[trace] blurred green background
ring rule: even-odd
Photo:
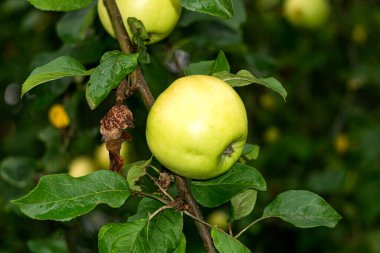
[[[278,94],[254,85],[237,89],[246,104],[249,116],[249,142],[260,145],[260,157],[252,163],[267,179],[268,192],[258,194],[258,202],[253,213],[235,224],[232,229],[236,232],[260,215],[263,209],[278,193],[291,189],[304,189],[319,193],[344,217],[336,228],[299,229],[275,219],[258,223],[240,238],[254,252],[325,252],[380,252],[380,199],[377,195],[380,191],[380,108],[378,104],[380,97],[380,3],[375,0],[330,0],[331,12],[327,23],[318,29],[309,30],[292,26],[282,17],[282,0],[262,0],[252,1],[234,0],[236,16],[229,21],[185,11],[175,31],[167,40],[148,48],[152,63],[141,67],[155,96],[179,76],[178,65],[172,65],[176,59],[184,66],[190,62],[215,59],[219,49],[224,51],[234,72],[244,68],[261,77],[273,76],[282,82],[288,93],[286,104]],[[68,78],[39,86],[20,99],[20,86],[34,68],[62,55],[71,55],[90,68],[96,66],[103,52],[118,48],[118,44],[104,32],[97,17],[95,3],[87,9],[69,13],[43,12],[34,8],[25,0],[1,0],[0,5],[0,224],[1,231],[0,253],[27,252],[97,252],[97,232],[102,224],[124,220],[136,210],[138,199],[131,198],[120,210],[99,206],[91,213],[66,223],[32,220],[22,215],[9,201],[30,192],[43,174],[68,172],[74,159],[85,156],[92,160],[94,169],[102,168],[97,151],[101,139],[98,129],[100,120],[114,101],[113,95],[92,112],[88,107],[84,95],[86,79]],[[144,135],[146,113],[139,96],[135,95],[127,101],[135,116],[136,126],[132,133],[134,140],[127,146],[126,157],[127,163],[149,158]],[[67,128],[57,129],[49,121],[49,107],[62,103],[71,121]],[[185,231],[188,241],[188,252],[202,252],[202,246],[192,221],[186,218]],[[212,209],[203,209],[206,217]],[[229,205],[219,208],[229,212]]]

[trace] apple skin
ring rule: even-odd
[[[96,170],[96,166],[92,160],[92,159],[86,156],[80,156],[78,157],[77,157],[70,163],[69,170],[68,174],[72,176],[73,177],[79,177],[84,176],[95,171]]]
[[[207,222],[212,225],[217,227],[225,231],[228,231],[229,223],[228,225],[229,216],[225,211],[221,210],[216,210],[212,212],[207,216],[206,221]]]
[[[286,0],[284,4],[283,9],[284,14],[288,21],[294,25],[306,28],[314,29],[320,27],[326,20],[329,14],[330,8],[329,4],[327,0]]]
[[[240,156],[246,141],[248,129],[247,116],[244,104],[233,88],[223,81],[214,77],[203,75],[195,75],[176,79],[157,99],[150,111],[147,120],[146,137],[148,145],[152,153],[160,163],[173,172],[182,176],[195,179],[208,179],[218,176],[230,169]]]
[[[145,44],[153,44],[167,37],[171,33],[178,21],[181,13],[182,7],[179,2],[179,0],[115,0],[121,14],[125,27],[130,37],[133,36],[132,35],[127,22],[128,17],[134,17],[142,21],[150,37],[150,41]],[[106,30],[112,37],[116,38],[108,13],[102,0],[98,0],[98,14],[101,22]]]

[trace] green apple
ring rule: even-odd
[[[286,0],[283,7],[283,11],[285,16],[289,22],[297,26],[313,29],[321,26],[326,20],[329,14],[329,8],[330,10],[329,4],[327,0]]]
[[[228,230],[228,222],[229,216],[225,211],[221,210],[215,210],[208,215],[206,219],[206,222],[223,230],[226,231]]]
[[[215,177],[227,171],[238,159],[246,142],[248,127],[246,110],[242,100],[232,87],[223,81],[214,77],[203,75],[195,75],[176,79],[157,99],[150,111],[147,120],[146,137],[149,148],[158,161],[170,170],[179,175],[195,179],[207,179]]]
[[[121,14],[124,24],[124,25],[130,37],[132,35],[127,22],[128,17],[134,17],[142,21],[151,39],[145,44],[153,44],[167,37],[174,28],[178,21],[181,13],[182,8],[178,0],[115,0]],[[101,22],[106,30],[111,36],[115,37],[115,33],[112,26],[108,13],[102,0],[98,0],[98,14]]]

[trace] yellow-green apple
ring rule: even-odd
[[[145,44],[153,44],[167,37],[171,33],[178,21],[181,13],[182,8],[178,0],[116,0],[116,3],[119,9],[125,27],[129,35],[132,36],[129,26],[127,21],[128,17],[134,17],[142,21],[148,34],[150,39]],[[101,22],[106,30],[111,36],[115,37],[115,33],[112,26],[111,21],[105,6],[102,0],[98,0],[98,14]]]
[[[283,11],[285,16],[289,22],[297,26],[313,29],[321,26],[326,20],[329,14],[330,9],[329,4],[327,0],[286,0],[283,7]]]
[[[96,166],[91,158],[90,158],[86,156],[81,156],[77,157],[70,163],[69,170],[68,174],[74,177],[80,177],[88,174],[95,171],[96,170]]]
[[[149,148],[158,161],[170,170],[181,176],[196,179],[207,179],[215,177],[227,171],[238,159],[246,142],[248,127],[245,107],[241,99],[232,87],[223,81],[214,77],[203,75],[194,75],[176,79],[164,92],[160,94],[150,111],[147,120],[146,137]]]
[[[221,210],[216,210],[212,212],[207,216],[206,221],[207,222],[210,224],[226,231],[228,230],[228,222],[229,216],[225,211]]]

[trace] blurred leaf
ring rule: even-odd
[[[74,76],[85,76],[90,74],[90,71],[87,71],[80,62],[73,58],[68,56],[62,56],[50,62],[45,65],[35,68],[29,76],[22,86],[22,90],[21,94],[22,96],[27,92],[36,86],[42,83],[61,78],[65,77]]]
[[[41,178],[37,186],[27,195],[17,200],[13,201],[21,210],[25,214],[31,218],[44,220],[49,219],[51,220],[66,221],[89,212],[99,204],[104,203],[114,208],[120,207],[130,195],[130,190],[124,178],[118,174],[110,171],[100,170],[79,178],[74,178],[66,174],[62,174],[48,175]]]
[[[248,85],[254,83],[266,86],[266,87],[271,89],[281,95],[286,102],[287,91],[283,88],[282,84],[272,77],[266,78],[257,78],[251,74],[251,73],[246,70],[241,70],[236,74],[232,74],[228,72],[224,71],[212,75],[228,83],[229,84],[233,87],[239,87]]]
[[[148,160],[145,160],[126,165],[123,172],[123,174],[125,170],[127,174],[127,181],[129,186],[131,190],[136,191],[141,191],[141,187],[137,185],[137,183],[141,177],[143,177],[146,173],[146,168],[150,165],[152,157]]]
[[[258,145],[250,144],[246,143],[243,149],[241,156],[242,157],[246,158],[248,160],[255,160],[257,159],[259,155],[260,147]]]
[[[231,198],[247,189],[254,189],[262,191],[266,191],[266,183],[260,172],[254,168],[250,166],[244,164],[236,163],[231,169],[224,174],[220,176],[210,180],[206,181],[198,181],[192,180],[190,187],[195,199],[202,205],[206,207],[215,207],[220,205],[230,200]]]
[[[317,171],[313,173],[311,173],[307,181],[307,185],[311,188],[310,189],[319,193],[331,193],[335,191],[339,191],[343,185],[345,180],[346,175],[346,171],[343,169],[330,169],[322,171]]]
[[[182,232],[181,237],[181,239],[179,244],[178,244],[176,249],[172,252],[175,253],[186,253],[186,238],[184,234]]]
[[[100,65],[96,67],[96,68],[91,75],[87,86],[86,93],[86,98],[89,106],[92,110],[96,108],[109,94],[113,89],[117,88],[121,81],[130,73],[137,67],[137,62],[138,54],[126,54],[120,51],[114,51],[106,52],[102,57],[100,61]]]
[[[249,253],[251,252],[246,246],[236,239],[228,235],[219,229],[213,228],[211,230],[211,236],[213,240],[215,248],[221,253]]]
[[[181,240],[183,222],[181,213],[170,209],[161,212],[156,215],[149,221],[148,218],[136,220],[132,222],[115,224],[108,224],[102,227],[98,236],[98,247],[100,253],[123,252],[173,252]]]
[[[59,21],[56,26],[57,33],[60,38],[66,43],[75,42],[85,39],[88,33],[89,26],[90,27],[97,16],[95,1],[89,7],[81,10],[69,12],[65,13]]]
[[[323,198],[316,194],[305,190],[292,190],[281,193],[264,209],[263,217],[277,217],[294,225],[301,228],[308,228],[322,226],[335,227],[338,221],[342,218]]]
[[[256,202],[257,196],[257,191],[252,189],[248,189],[232,198],[231,197],[232,215],[231,221],[239,220],[240,219],[250,214],[254,208]]]
[[[69,253],[68,245],[67,244],[64,238],[63,237],[61,238],[53,238],[39,239],[29,240],[27,243],[28,249],[33,253]]]
[[[180,0],[182,6],[187,9],[193,11],[204,13],[211,15],[216,16],[223,18],[230,18],[234,16],[234,12],[233,5],[231,0]]]
[[[138,57],[139,62],[146,64],[150,63],[150,57],[148,53],[147,52],[147,48],[144,42],[149,42],[150,37],[144,26],[144,25],[141,20],[139,20],[133,17],[128,17],[127,21],[129,26],[132,33],[133,34],[132,39],[133,44],[137,45],[138,49],[139,59]]]
[[[32,185],[35,167],[35,163],[32,159],[25,157],[6,157],[0,164],[0,178],[11,186],[19,188],[24,188],[28,186]]]
[[[67,0],[63,1],[51,0],[28,0],[30,4],[31,4],[38,9],[40,9],[46,11],[71,11],[80,9],[86,7],[94,1],[92,0]]]

